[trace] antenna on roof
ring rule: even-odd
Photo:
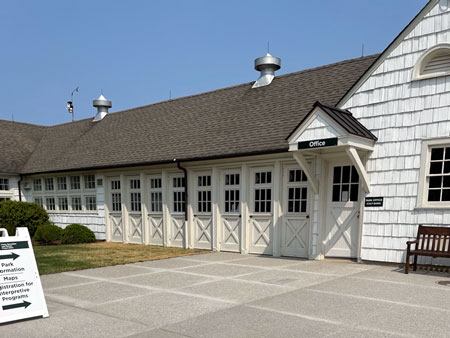
[[[71,93],[71,100],[69,101],[67,101],[67,105],[66,107],[69,113],[72,114],[72,121],[74,121],[74,114],[73,97],[75,92],[79,92],[79,87],[77,86]]]
[[[364,43],[362,43],[362,53],[361,57],[364,57]]]

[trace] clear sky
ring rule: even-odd
[[[74,98],[76,120],[96,115],[91,101],[100,95],[101,88],[113,105],[113,112],[169,99],[169,93],[175,98],[256,80],[258,74],[253,68],[254,58],[264,55],[270,40],[270,52],[282,59],[282,68],[276,74],[282,74],[361,56],[361,47],[364,42],[366,55],[381,52],[412,19],[428,0],[320,0],[196,1],[151,0],[143,1],[117,1],[75,0],[41,1],[0,0],[0,119],[19,121],[47,125],[69,122],[72,118],[65,108],[72,90],[78,86],[80,90]]]

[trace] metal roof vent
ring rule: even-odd
[[[93,106],[97,108],[97,113],[93,121],[95,122],[98,121],[102,120],[107,114],[108,113],[108,109],[112,107],[112,103],[108,100],[102,94],[95,100],[93,100]]]
[[[265,56],[257,58],[254,62],[255,64],[255,70],[260,71],[261,73],[260,77],[256,80],[252,87],[252,88],[256,88],[269,85],[272,81],[275,76],[275,72],[281,68],[281,59],[273,56],[268,52]]]

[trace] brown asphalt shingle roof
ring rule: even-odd
[[[30,174],[34,173],[111,167],[170,162],[175,158],[179,160],[189,160],[235,156],[259,153],[279,152],[288,150],[286,138],[292,130],[310,110],[313,104],[318,100],[332,104],[336,104],[342,96],[375,60],[377,55],[373,55],[276,77],[269,86],[252,89],[249,83],[109,114],[103,120],[94,123],[89,119],[48,127],[35,127],[44,129],[40,141],[25,164],[22,157],[22,165],[0,167],[0,171],[13,168],[17,172]],[[6,165],[12,149],[4,150],[6,138],[0,137],[0,156],[6,156]],[[0,124],[1,130],[11,128],[10,125]]]

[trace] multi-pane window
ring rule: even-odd
[[[34,203],[38,204],[39,206],[43,207],[43,199],[41,197],[38,197],[34,198]]]
[[[46,206],[47,210],[56,210],[55,199],[54,197],[46,197]]]
[[[71,197],[71,204],[72,210],[77,211],[81,211],[82,209],[82,201],[80,196],[73,196],[75,197]]]
[[[54,189],[54,185],[53,178],[46,178],[44,179],[45,189],[47,191],[53,191]],[[53,209],[48,209],[51,210]]]
[[[57,189],[60,191],[67,190],[67,188],[66,177],[57,177]]]
[[[431,149],[431,154],[428,172],[427,176],[428,182],[428,202],[446,202],[450,201],[450,147],[435,147]]]
[[[96,196],[86,196],[85,198],[85,202],[86,210],[92,211],[97,209],[96,198]]]
[[[333,178],[332,201],[335,202],[339,202],[358,201],[359,185],[359,174],[354,166],[335,166],[333,170]]]
[[[40,179],[33,179],[33,190],[36,191],[41,191],[42,189],[42,180]]]
[[[272,189],[271,185],[272,181],[272,173],[269,171],[263,171],[259,172],[256,172],[255,175],[254,201],[254,213],[270,213],[272,204]]]
[[[185,193],[184,189],[185,183],[184,177],[174,177],[173,180],[172,191],[173,189],[173,212],[185,212]]]
[[[7,178],[0,178],[0,190],[9,190],[9,179]]]
[[[289,169],[288,186],[288,208],[287,213],[303,213],[307,212],[307,188],[306,184],[307,178],[305,174],[302,170],[298,169]]]
[[[71,176],[70,179],[70,186],[71,190],[79,190],[81,189],[81,185],[80,176]]]
[[[201,213],[204,213],[211,212],[211,176],[209,175],[200,175],[198,176],[197,187],[197,211]]]
[[[59,210],[68,210],[68,198],[66,197],[58,197],[58,206]]]
[[[134,212],[140,212],[141,210],[141,194],[139,190],[140,190],[140,180],[138,179],[131,179],[129,180],[130,184],[130,203],[131,211]]]
[[[84,177],[84,181],[85,189],[95,189],[96,186],[95,175],[85,175]]]
[[[224,192],[225,212],[229,212],[236,213],[240,212],[240,176],[239,172],[234,174],[225,174],[225,187]]]
[[[150,178],[150,206],[151,212],[162,212],[162,179],[160,178]]]
[[[111,197],[111,201],[112,211],[116,212],[120,212],[122,204],[121,203],[121,194],[120,190],[121,188],[120,184],[120,180],[112,180],[111,183],[111,191],[112,189]]]

